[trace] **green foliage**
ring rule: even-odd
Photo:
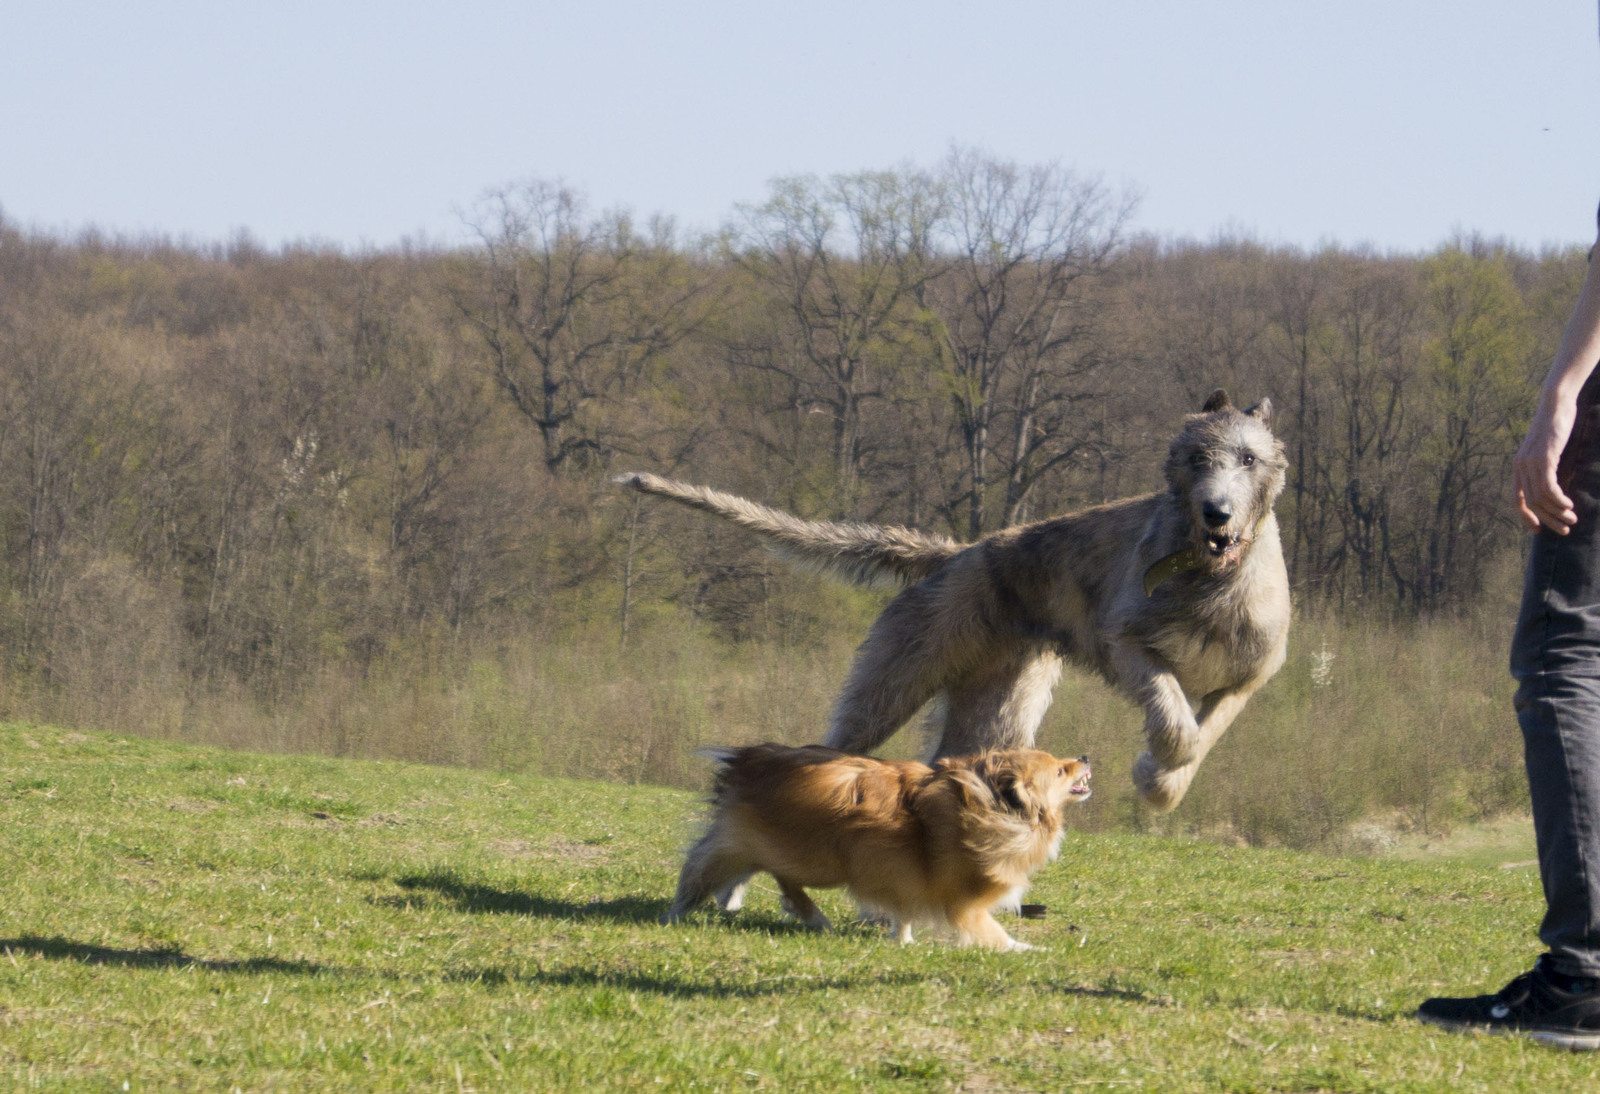
[[[1493,989],[1531,960],[1540,899],[1534,871],[1451,862],[1355,860],[1128,835],[1069,833],[1060,859],[1037,875],[1032,897],[1049,905],[1048,919],[1007,925],[1041,950],[1009,956],[963,951],[930,940],[895,948],[872,926],[813,936],[781,918],[772,887],[759,883],[739,917],[702,913],[675,930],[656,926],[702,806],[690,793],[427,767],[231,753],[33,725],[0,726],[0,840],[9,868],[0,926],[0,1083],[21,1090],[536,1090],[1053,1090],[1104,1085],[1144,1091],[1527,1091],[1588,1089],[1598,1078],[1594,1056],[1550,1051],[1517,1039],[1448,1036],[1416,1024],[1409,1013],[1425,995]],[[824,892],[825,910],[848,925],[848,902]]]

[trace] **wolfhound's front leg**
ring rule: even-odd
[[[1133,780],[1137,789],[1149,805],[1161,812],[1170,811],[1182,800],[1201,762],[1231,724],[1261,682],[1253,681],[1244,687],[1213,692],[1202,700],[1198,719],[1196,751],[1189,761],[1176,765],[1165,765],[1151,752],[1142,753],[1135,762]]]
[[[1195,760],[1200,753],[1201,732],[1188,698],[1173,673],[1159,666],[1143,650],[1122,646],[1113,656],[1118,681],[1125,693],[1141,705],[1145,714],[1145,730],[1149,752],[1162,767],[1176,768]]]

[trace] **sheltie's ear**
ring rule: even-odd
[[[1044,808],[1036,788],[1012,758],[1003,754],[989,754],[980,764],[978,770],[992,797],[993,806],[998,809],[1035,820],[1042,813]]]
[[[1030,806],[1024,799],[1024,790],[1015,773],[1009,770],[996,773],[990,780],[990,785],[997,800],[1003,807],[1013,812],[1024,813],[1030,812]]]
[[[948,786],[963,809],[994,808],[994,790],[980,768],[965,757],[940,758],[933,763],[936,780]]]

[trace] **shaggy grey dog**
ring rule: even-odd
[[[1165,461],[1167,490],[999,531],[969,545],[900,527],[808,521],[711,489],[635,472],[617,476],[615,482],[723,517],[751,530],[798,563],[862,583],[892,578],[906,585],[878,617],[857,652],[823,744],[862,754],[881,744],[929,700],[930,758],[1032,746],[1065,658],[1094,670],[1143,708],[1147,748],[1134,763],[1133,780],[1147,803],[1168,811],[1183,798],[1201,761],[1254,693],[1283,663],[1291,613],[1287,577],[1273,505],[1284,484],[1286,459],[1270,429],[1271,401],[1239,411],[1219,389],[1184,424]]]

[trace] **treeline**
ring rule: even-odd
[[[1472,605],[1493,565],[1520,542],[1505,500],[1509,460],[1583,273],[1583,251],[1540,253],[1464,238],[1421,257],[1328,247],[1313,253],[1240,239],[1170,243],[1128,234],[1131,200],[1090,177],[958,151],[934,168],[782,180],[713,239],[686,240],[666,224],[590,210],[573,191],[538,181],[490,193],[469,212],[472,246],[349,253],[304,246],[269,253],[245,237],[210,247],[84,235],[68,240],[0,223],[0,647],[11,701],[76,688],[111,696],[150,680],[235,690],[271,708],[330,668],[359,675],[391,656],[603,625],[624,642],[650,619],[689,613],[730,638],[764,635],[799,642],[849,612],[728,531],[617,495],[606,474],[637,466],[715,484],[808,515],[899,522],[972,537],[1004,525],[1156,487],[1167,438],[1217,385],[1245,404],[1270,396],[1292,465],[1280,512],[1298,603],[1343,612],[1430,616]]]

